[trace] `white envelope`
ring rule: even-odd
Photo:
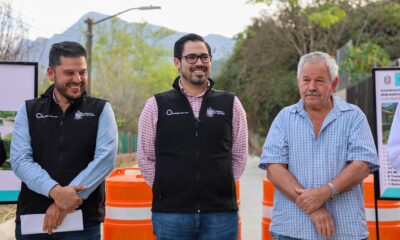
[[[44,233],[48,233],[43,230],[43,226],[45,214],[30,214],[26,215],[20,215],[21,221],[21,231],[22,235],[33,234]],[[57,232],[76,231],[83,230],[83,221],[82,210],[77,210],[72,213],[66,215],[61,225],[60,225],[55,229],[53,229],[53,232]]]

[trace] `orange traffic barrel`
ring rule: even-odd
[[[386,240],[395,240],[399,239],[400,233],[400,201],[384,200],[378,200],[378,210],[379,232],[379,239]],[[376,240],[376,225],[374,197],[374,176],[371,174],[363,181],[365,212],[368,226],[369,234],[369,240]]]
[[[239,240],[243,239],[241,237],[242,233],[241,228],[242,223],[240,215],[240,182],[238,181],[236,181],[236,192],[237,202],[239,210],[238,227],[238,240]]]
[[[273,239],[271,235],[270,236],[269,228],[271,221],[271,217],[273,206],[274,185],[266,178],[264,178],[263,185],[263,206],[262,227],[262,240],[271,240]]]
[[[151,240],[155,239],[153,232],[151,218],[152,192],[150,187],[145,182],[143,176],[138,168],[121,168],[113,171],[106,179],[106,207],[105,220],[103,226],[103,240],[129,240],[133,239],[138,240]]]

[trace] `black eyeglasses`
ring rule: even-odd
[[[196,63],[200,57],[200,61],[203,63],[209,63],[211,60],[212,56],[207,54],[195,55],[197,54],[189,54],[187,55],[182,57],[186,59],[187,63],[192,64]]]

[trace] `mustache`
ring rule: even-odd
[[[191,71],[202,70],[202,71],[206,71],[209,69],[206,67],[195,67],[191,68]]]
[[[82,82],[78,82],[80,83],[67,83],[67,86],[81,86],[85,84]]]
[[[309,92],[305,93],[305,96],[320,96],[320,94],[315,92]]]

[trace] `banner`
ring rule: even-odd
[[[11,169],[9,157],[11,140],[14,127],[14,119],[18,110],[25,100],[31,99],[37,97],[37,88],[38,64],[31,62],[0,62],[0,142],[6,151],[6,161],[0,161],[0,203],[5,203],[16,202],[19,194],[21,182],[15,175]]]
[[[379,172],[379,184],[376,185],[379,189],[380,198],[395,199],[400,199],[400,173],[395,171],[392,167],[388,159],[387,146],[388,140],[393,118],[398,104],[400,101],[400,68],[373,68],[373,75],[375,86],[376,119],[377,129],[377,144],[380,167]]]

